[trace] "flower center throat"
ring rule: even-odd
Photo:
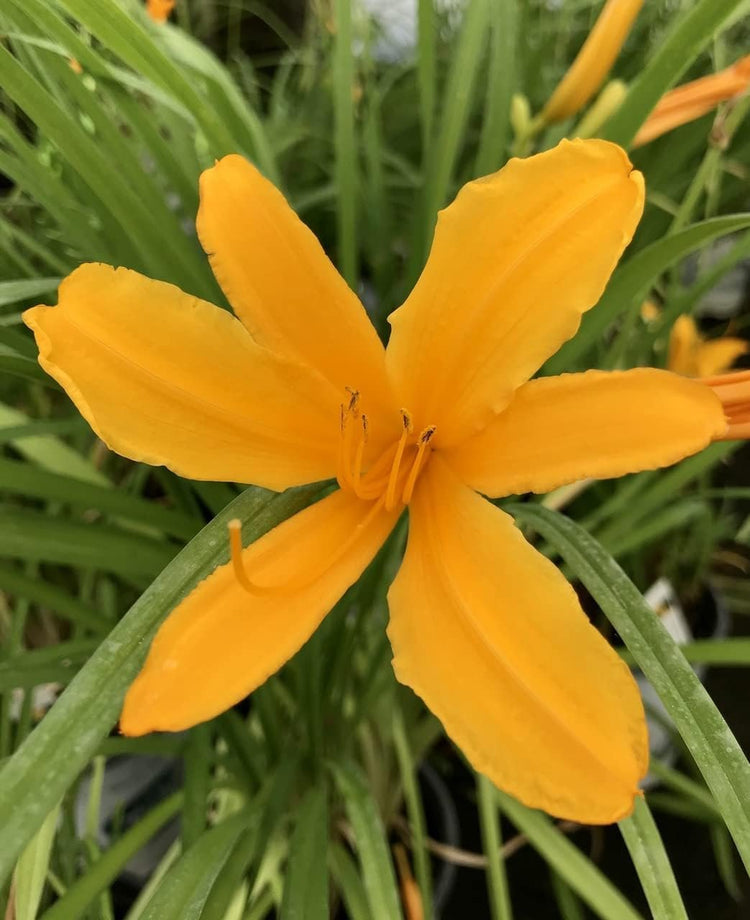
[[[407,410],[401,409],[401,436],[385,449],[368,468],[364,469],[365,452],[368,439],[368,418],[359,408],[360,399],[358,390],[347,389],[348,401],[340,405],[340,432],[338,449],[337,480],[342,490],[352,492],[360,499],[373,502],[372,508],[360,524],[339,547],[326,564],[325,571],[329,570],[347,551],[374,517],[383,510],[392,511],[400,503],[407,505],[411,499],[418,477],[425,467],[432,451],[430,443],[436,430],[436,426],[427,426],[415,437],[411,415]],[[246,592],[255,596],[276,596],[303,589],[319,578],[325,572],[316,572],[299,580],[277,585],[259,584],[248,574],[242,556],[241,521],[234,519],[228,523],[231,561],[236,579]]]
[[[426,465],[432,450],[430,443],[436,431],[436,426],[428,426],[415,436],[411,414],[405,409],[401,409],[401,436],[383,451],[367,469],[362,469],[368,437],[368,417],[360,411],[360,396],[357,390],[346,388],[350,398],[340,406],[340,430],[337,475],[338,484],[343,490],[350,491],[363,500],[378,500],[389,511],[394,509],[399,502],[405,505],[410,501],[419,475]]]

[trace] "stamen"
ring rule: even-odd
[[[719,399],[722,405],[728,425],[726,432],[716,440],[733,440],[750,438],[750,371],[740,371],[732,373],[710,377],[702,378],[701,382],[710,387]]]
[[[408,476],[403,492],[402,498],[403,504],[408,504],[411,500],[414,488],[420,471],[423,465],[429,443],[436,430],[436,426],[429,426],[422,431],[419,440],[417,453]]]
[[[346,387],[346,391],[350,397],[346,409],[343,403],[340,407],[340,436],[337,466],[337,481],[342,489],[354,489],[354,484],[351,478],[352,458],[352,442],[351,419],[357,412],[359,401],[359,391]]]
[[[354,461],[353,467],[351,473],[352,482],[355,493],[359,496],[360,492],[360,486],[362,475],[362,467],[365,447],[367,442],[368,432],[368,425],[367,416],[362,413],[361,420],[361,429],[359,433],[356,445]]]
[[[385,494],[385,506],[386,510],[392,510],[395,505],[395,493],[398,476],[403,455],[409,435],[413,429],[411,418],[406,410],[402,409],[401,413],[403,425],[402,433],[397,446],[394,458],[392,463]]]
[[[342,490],[346,488],[344,445],[344,434],[346,421],[344,405],[343,402],[340,406],[340,432],[338,448],[337,465],[337,479],[339,486]]]

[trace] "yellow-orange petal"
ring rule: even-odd
[[[586,478],[609,478],[672,464],[702,449],[727,429],[720,401],[709,389],[699,383],[660,369],[642,368],[620,372],[591,371],[532,380],[517,391],[512,402],[484,431],[443,455],[456,474],[470,486],[492,497],[529,492],[546,492],[561,485]]]
[[[670,331],[668,358],[667,363],[669,370],[675,373],[690,377],[698,376],[696,354],[702,340],[694,320],[689,314],[683,314],[676,319]]]
[[[220,566],[179,604],[160,628],[152,644],[145,665],[126,695],[120,723],[122,733],[138,736],[156,730],[178,731],[213,717],[251,693],[304,645],[326,614],[374,557],[398,518],[399,511],[387,512],[339,490],[278,526],[241,552],[244,566],[250,580],[261,587],[262,593],[250,595],[238,582],[231,564]]]
[[[527,805],[583,823],[609,823],[631,812],[639,781],[647,767],[646,727],[640,696],[628,668],[586,618],[573,591],[556,567],[528,544],[509,516],[462,484],[434,454],[410,505],[410,531],[405,559],[389,594],[391,617],[388,629],[397,679],[413,688],[442,722],[448,735],[459,745],[474,767]]]
[[[579,111],[596,92],[614,63],[645,0],[607,0],[595,24],[575,60],[557,87],[543,110],[542,117],[548,122],[559,121]]]
[[[182,292],[173,285],[151,280],[130,270],[86,263],[61,282],[57,307],[37,306],[24,313],[24,321],[35,333],[42,367],[60,383],[99,436],[113,450],[135,460],[168,466],[178,474],[197,479],[249,482],[275,489],[335,476],[339,430],[339,394],[315,372],[259,348],[239,321],[226,311]]]
[[[386,414],[398,437],[399,409],[391,397],[385,367],[383,347],[361,303],[335,269],[312,232],[299,219],[278,189],[244,158],[230,154],[202,174],[197,230],[217,279],[238,316],[258,342],[275,351],[311,365],[341,393],[348,387],[360,391],[361,409],[375,426],[371,433],[376,437],[380,417]]]
[[[429,259],[410,297],[390,318],[393,329],[387,351],[387,362],[400,403],[411,411],[416,427],[436,424],[435,448],[452,445],[477,432],[508,404],[515,389],[527,380],[578,328],[582,313],[597,303],[611,273],[633,233],[643,209],[643,178],[632,167],[622,148],[600,140],[564,141],[554,149],[524,160],[514,159],[497,173],[465,185],[453,203],[440,214]]]
[[[698,350],[697,356],[697,371],[695,377],[709,377],[727,372],[738,358],[747,353],[750,347],[746,341],[742,339],[728,336],[724,336],[719,338],[703,342]]]

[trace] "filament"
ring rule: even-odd
[[[337,468],[337,480],[342,490],[348,487],[353,488],[354,484],[351,478],[351,465],[352,443],[351,419],[357,412],[359,401],[359,391],[346,387],[350,398],[347,406],[340,404],[340,435]]]
[[[367,416],[363,414],[361,417],[361,427],[356,444],[354,460],[351,476],[352,483],[355,493],[359,495],[360,486],[362,475],[362,470],[364,451],[367,442],[368,430],[368,425]]]
[[[424,429],[420,436],[418,446],[417,453],[410,470],[403,491],[402,500],[404,504],[409,504],[411,499],[418,475],[422,468],[429,443],[436,430],[436,426],[430,426]]]
[[[395,504],[395,493],[398,476],[403,455],[409,435],[412,430],[412,424],[410,416],[403,408],[401,411],[403,426],[402,433],[398,443],[389,474],[385,495],[385,508],[391,511]]]

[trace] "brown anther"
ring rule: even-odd
[[[348,412],[353,414],[359,402],[360,394],[358,390],[352,388],[347,386],[345,389],[350,395],[349,405],[348,406]]]

